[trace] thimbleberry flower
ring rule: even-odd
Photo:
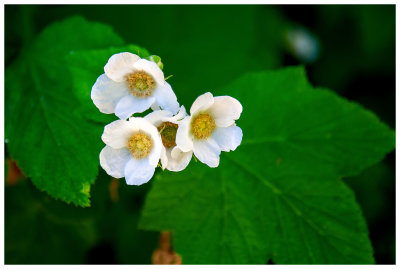
[[[94,103],[101,112],[108,114],[114,113],[121,119],[126,119],[135,113],[145,112],[149,107],[156,108],[160,107],[173,113],[177,113],[179,109],[179,105],[176,96],[171,87],[164,79],[164,75],[158,64],[152,61],[142,59],[137,55],[127,52],[123,52],[111,56],[104,68],[105,73],[99,76],[92,88],[91,97]]]
[[[160,159],[163,145],[160,136],[156,127],[144,118],[132,118],[127,121],[123,120],[117,120],[105,126],[102,139],[106,145],[100,153],[100,163],[103,169],[111,176],[117,178],[125,177],[127,185],[140,185],[149,181],[153,175]]]
[[[162,139],[163,147],[161,154],[161,162],[163,169],[167,169],[176,172],[181,171],[186,168],[190,161],[192,157],[192,151],[184,152],[176,146],[176,134],[180,124],[181,120],[187,115],[183,105],[175,116],[169,111],[165,110],[161,110],[155,111],[145,116],[145,119],[152,123],[158,129]]]
[[[184,118],[181,122],[177,131],[176,138],[176,145],[184,152],[188,152],[192,151],[199,160],[211,167],[217,167],[219,164],[219,156],[222,151],[234,151],[241,143],[243,134],[241,129],[235,124],[235,120],[239,119],[242,111],[242,106],[238,100],[228,96],[220,96],[214,97],[211,93],[207,92],[196,99],[190,110],[191,115]]]

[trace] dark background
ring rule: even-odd
[[[176,89],[191,91],[195,89],[210,90],[221,87],[247,71],[277,68],[290,65],[304,64],[311,83],[315,86],[327,87],[373,111],[391,127],[395,129],[395,5],[291,5],[276,6],[266,5],[251,6],[225,5],[202,6],[194,5],[132,5],[128,6],[116,5],[51,5],[27,6],[5,5],[5,66],[7,67],[45,26],[54,21],[78,14],[90,20],[110,24],[125,41],[145,47],[153,54],[160,55],[164,63],[166,76],[173,74],[171,81]],[[92,191],[92,208],[82,209],[56,201],[35,189],[28,180],[8,176],[16,170],[11,166],[6,165],[5,214],[5,263],[150,263],[151,254],[158,244],[158,233],[136,231],[136,224],[145,195],[151,184],[132,189],[113,181],[100,169],[100,174]],[[391,152],[382,163],[372,166],[359,175],[345,180],[354,191],[368,224],[377,264],[395,264],[395,153]],[[310,60],[297,56],[286,36],[296,29],[302,29],[311,40],[318,43],[317,56]],[[189,105],[196,97],[194,90],[182,103]]]

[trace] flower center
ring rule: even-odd
[[[142,71],[139,71],[139,72],[128,74],[126,77],[130,91],[134,96],[139,97],[143,97],[150,96],[155,85],[155,81],[154,81],[153,77]]]
[[[137,159],[141,159],[147,157],[149,154],[152,148],[153,142],[152,144],[152,139],[146,134],[142,132],[140,132],[133,134],[128,140],[127,144],[127,148],[131,151],[132,156]]]
[[[163,122],[158,128],[158,129],[160,133],[163,145],[167,148],[172,148],[170,147],[176,146],[176,135],[178,127],[178,125],[170,122]]]
[[[205,139],[209,137],[210,137],[216,126],[215,121],[209,114],[205,113],[201,113],[194,118],[191,123],[191,131],[195,138],[200,139]]]

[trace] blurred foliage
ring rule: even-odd
[[[15,185],[6,187],[5,194],[6,213],[5,218],[5,264],[70,264],[93,263],[120,263],[147,264],[151,262],[151,256],[158,243],[158,233],[138,230],[136,227],[138,222],[139,212],[149,185],[145,185],[137,188],[128,188],[123,181],[118,181],[122,186],[116,185],[117,200],[111,198],[110,191],[111,178],[102,171],[91,192],[91,198],[92,204],[90,208],[80,208],[55,200],[48,195],[40,192],[27,180],[21,180]],[[104,253],[102,246],[111,246],[111,249]]]
[[[392,153],[384,161],[369,168],[364,171],[359,175],[351,178],[345,179],[349,186],[355,191],[357,200],[362,208],[368,224],[370,232],[370,236],[374,249],[374,255],[379,258],[384,257],[381,263],[394,263],[390,261],[395,261],[395,242],[394,238],[395,230],[395,215],[396,211],[395,204],[395,171],[391,164],[394,158],[394,153]]]
[[[319,40],[320,48],[318,59],[306,65],[307,72],[313,85],[328,87],[374,111],[383,121],[395,127],[395,33],[395,5],[377,6],[266,6],[169,6],[127,6],[61,5],[19,6],[5,5],[5,63],[8,70],[13,61],[24,53],[41,31],[51,23],[73,15],[81,15],[90,20],[110,24],[116,33],[129,44],[138,44],[148,49],[152,53],[161,56],[166,76],[174,75],[169,81],[177,94],[179,101],[187,107],[201,93],[222,88],[245,72],[262,70],[301,63],[287,47],[286,33],[295,27],[305,27]],[[118,189],[118,202],[109,190],[110,178],[99,168],[101,172],[91,190],[91,207],[83,209],[51,199],[47,194],[38,191],[27,181],[20,181],[15,185],[5,187],[5,263],[150,263],[151,254],[158,244],[158,233],[140,231],[136,227],[143,200],[152,183],[137,188],[128,188],[122,179]],[[377,263],[394,263],[394,153],[386,158],[384,163],[373,166],[357,177],[346,179],[353,189],[367,219],[375,257]],[[106,55],[96,58],[96,64],[88,62],[86,51],[77,52],[75,48],[66,59],[73,75],[70,85],[84,111],[83,115],[91,124],[112,120],[113,115],[101,115],[95,109],[82,105],[89,96],[76,91],[90,85],[89,76],[94,75],[93,83],[101,71]],[[78,75],[86,76],[86,85],[76,86]],[[77,27],[63,37],[67,39],[81,30]],[[79,64],[87,64],[87,72],[76,69]],[[57,38],[49,48],[57,47]],[[106,47],[101,47],[97,52],[102,53]],[[6,143],[6,157],[10,153]],[[10,105],[7,100],[6,112]]]
[[[56,201],[47,195],[43,195],[26,180],[22,180],[16,186],[6,187],[5,198],[5,204],[13,211],[7,210],[5,217],[5,241],[7,246],[5,249],[5,264],[25,264],[40,263],[47,264],[78,263],[82,262],[86,250],[95,243],[97,235],[95,232],[94,222],[87,210],[66,205],[64,202]]]

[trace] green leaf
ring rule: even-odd
[[[66,58],[70,72],[71,72],[73,85],[73,90],[80,103],[82,110],[82,114],[89,120],[100,123],[108,123],[118,118],[113,114],[110,115],[101,113],[98,108],[94,105],[90,96],[92,87],[98,76],[104,73],[104,67],[108,60],[113,54],[123,52],[129,52],[137,54],[143,58],[150,55],[147,50],[136,45],[129,45],[121,47],[111,47],[106,49],[94,50],[71,51],[69,55]]]
[[[313,89],[307,82],[303,68],[288,68],[283,70],[246,74],[218,95],[230,95],[238,99],[243,105],[243,114],[237,122],[244,134],[242,144],[233,152],[221,154],[221,162],[218,168],[212,169],[201,163],[193,163],[182,173],[165,172],[157,176],[147,198],[139,226],[144,229],[174,231],[175,250],[181,254],[184,264],[205,263],[252,263],[263,264],[269,260],[283,264],[364,264],[373,263],[372,249],[364,219],[352,192],[339,178],[355,174],[383,158],[394,146],[395,137],[393,132],[374,115],[360,106],[343,99],[328,90]]]
[[[97,239],[94,222],[91,214],[88,214],[87,209],[80,208],[66,204],[60,201],[56,201],[47,195],[36,190],[29,181],[23,180],[15,186],[6,187],[5,196],[5,253],[5,264],[80,264],[85,262],[85,255],[89,248],[94,245]]]
[[[7,147],[12,157],[23,171],[39,189],[45,191],[56,198],[82,206],[89,206],[90,184],[94,182],[98,171],[98,154],[102,146],[99,128],[93,128],[93,124],[88,123],[82,115],[79,101],[74,94],[72,79],[64,57],[73,51],[80,50],[99,49],[111,46],[122,46],[122,41],[108,26],[98,23],[89,22],[80,17],[74,17],[49,25],[6,71],[5,82],[5,136],[8,142]],[[86,89],[90,93],[91,88]]]

